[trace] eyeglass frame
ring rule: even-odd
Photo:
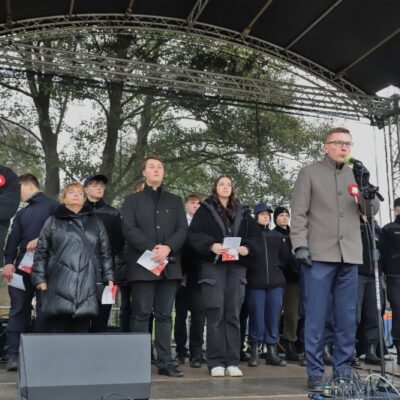
[[[353,146],[355,144],[352,142],[345,142],[340,140],[336,140],[334,141],[327,142],[324,144],[335,144],[335,145],[340,147],[341,148],[349,148]]]

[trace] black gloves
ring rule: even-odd
[[[301,264],[312,267],[312,262],[311,255],[309,251],[308,247],[300,247],[295,250],[295,252],[296,260]]]

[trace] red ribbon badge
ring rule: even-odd
[[[358,185],[356,184],[350,184],[348,187],[348,192],[351,196],[355,198],[356,203],[359,204],[359,199],[360,195]]]
[[[4,176],[2,175],[0,175],[0,187],[4,186],[6,182],[6,180]]]

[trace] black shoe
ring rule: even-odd
[[[167,367],[162,367],[158,369],[159,376],[160,375],[165,375],[171,377],[182,377],[184,376],[183,372],[176,369],[176,367],[172,366],[165,366]]]
[[[201,368],[201,358],[199,357],[193,357],[190,362],[190,367],[193,368]]]
[[[354,353],[353,360],[352,358],[351,365],[353,367],[359,367],[361,366],[361,362],[356,353]]]
[[[307,363],[305,355],[301,360],[299,364],[299,365],[303,367],[307,367]]]
[[[250,346],[251,352],[251,356],[248,362],[248,366],[251,367],[258,367],[259,365],[259,348],[257,343],[252,343]]]
[[[178,365],[182,365],[185,364],[185,355],[181,354],[177,354],[175,360],[177,361]]]
[[[240,361],[248,362],[251,356],[250,355],[247,351],[241,350],[240,353]]]
[[[17,371],[18,367],[18,362],[17,360],[13,358],[9,358],[6,365],[6,370],[9,371]]]
[[[332,361],[331,346],[329,345],[324,345],[323,350],[323,361],[325,365],[330,366],[332,365]]]
[[[309,376],[307,382],[307,389],[313,392],[322,392],[323,388],[322,387],[322,378],[318,376]]]
[[[287,360],[290,361],[301,361],[301,357],[299,355],[296,350],[296,346],[294,342],[289,341],[285,341],[283,344],[283,348],[285,349],[285,355]]]
[[[400,342],[396,342],[398,341],[394,342],[395,347],[397,352],[397,365],[400,365]]]
[[[279,355],[277,351],[277,345],[267,345],[266,348],[267,348],[266,357],[266,363],[267,365],[280,366],[285,366],[287,365],[286,360],[282,359]]]
[[[376,345],[374,344],[370,344],[372,345],[368,345],[367,352],[366,351],[365,363],[375,365],[380,365],[381,361],[381,359],[377,356],[376,349]]]

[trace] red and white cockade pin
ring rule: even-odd
[[[359,189],[357,184],[350,184],[348,187],[348,193],[355,198],[356,203],[359,204],[360,194]]]
[[[0,173],[0,187],[4,186],[6,182],[6,178],[2,175]]]

